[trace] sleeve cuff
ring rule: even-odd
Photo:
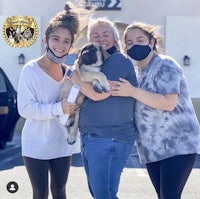
[[[52,110],[52,115],[55,116],[59,116],[64,114],[62,109],[61,102],[59,102],[54,104],[53,103]]]

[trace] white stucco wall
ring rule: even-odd
[[[39,57],[41,54],[41,27],[41,22],[40,17],[34,16],[33,16],[38,26],[39,31],[38,32],[38,36],[35,42],[30,46],[26,48],[25,47],[21,48],[15,48],[8,45],[5,41],[2,35],[2,33],[0,37],[0,67],[4,69],[5,72],[11,81],[16,90],[18,90],[17,89],[19,78],[23,65],[19,65],[18,62],[18,57],[22,52],[25,56],[25,61],[27,62],[32,59]],[[2,27],[8,16],[0,16],[0,27]]]
[[[180,16],[185,17],[180,20],[185,20],[191,16],[200,16],[199,8],[200,8],[200,0],[128,0],[121,0],[121,10],[117,11],[97,11],[95,16],[107,16],[114,21],[120,21],[126,23],[130,23],[134,21],[140,21],[163,26],[162,31],[163,35],[170,33],[167,37],[167,49],[170,53],[170,54],[176,58],[181,59],[184,53],[183,48],[178,45],[174,45],[173,41],[169,40],[174,38],[176,32],[179,26],[174,23],[173,28],[168,27],[167,25],[168,31],[166,31],[166,20],[167,16],[172,16],[176,17]],[[36,0],[32,1],[26,0],[20,0],[16,1],[12,0],[0,0],[0,9],[1,27],[5,16],[26,15],[36,17],[39,24],[39,35],[37,39],[37,43],[27,48],[16,48],[9,47],[0,37],[0,66],[5,70],[13,84],[17,87],[19,75],[22,67],[17,64],[17,58],[20,53],[24,53],[26,57],[26,61],[41,55],[43,51],[42,37],[48,24],[50,19],[59,11],[63,9],[66,0]],[[193,88],[193,82],[196,86],[198,83],[197,78],[192,78],[194,74],[198,74],[200,70],[194,63],[195,60],[192,55],[192,67],[184,69],[187,73],[187,77],[191,88],[192,96],[199,96],[199,92],[196,92],[197,88],[195,85]],[[190,40],[195,42],[197,38],[191,37]],[[78,2],[80,1],[72,0],[72,2]],[[184,26],[184,22],[182,21],[182,26]]]
[[[191,97],[194,98],[200,98],[200,91],[199,87],[200,81],[200,62],[199,58],[200,50],[199,46],[200,42],[200,16],[168,16],[166,22],[166,53],[174,57],[180,64],[188,81],[189,87],[191,93]],[[183,66],[183,59],[184,55],[188,55],[191,59],[190,62],[191,62],[190,66]]]
[[[2,67],[8,76],[16,90],[18,85],[19,77],[21,70],[23,66],[18,64],[18,58],[19,54],[23,53],[26,58],[26,62],[30,60],[38,57],[42,54],[44,50],[42,40],[45,31],[50,19],[59,11],[63,8],[65,1],[61,0],[56,1],[50,0],[42,0],[44,1],[37,0],[33,1],[21,0],[16,1],[10,0],[0,0],[0,25],[1,29],[0,42],[0,67]],[[8,16],[18,16],[16,15],[28,16],[32,16],[36,21],[39,28],[38,35],[36,42],[30,46],[26,48],[14,48],[9,46],[4,40],[2,34],[2,28],[3,24]]]

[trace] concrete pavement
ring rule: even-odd
[[[10,143],[6,149],[0,151],[0,199],[31,199],[32,195],[31,186],[24,166],[22,161],[20,152],[21,148],[19,142],[20,137],[16,138],[16,136],[12,143]],[[146,170],[139,164],[137,156],[133,153],[129,160],[126,168],[125,168],[121,178],[120,186],[118,195],[120,199],[157,199],[156,195],[148,176]],[[87,186],[86,178],[80,157],[80,154],[78,154],[73,156],[73,160],[71,169],[69,175],[67,186],[67,191],[68,199],[92,199],[89,193]],[[200,172],[199,161],[198,163],[192,172],[183,192],[182,199],[200,199]],[[9,193],[6,188],[9,181],[14,181],[18,183],[19,188],[16,193]],[[52,199],[51,195],[48,199]]]
[[[131,168],[125,168],[122,176],[118,195],[120,199],[156,199],[156,196],[145,169],[139,168],[135,169]],[[24,166],[19,166],[9,170],[4,170],[0,172],[0,199],[31,199],[32,192],[28,177],[26,172]],[[68,199],[92,199],[89,193],[87,186],[86,179],[83,167],[76,167],[72,166],[70,172],[67,187],[67,191]],[[200,183],[200,169],[193,169],[192,173],[187,183],[182,196],[182,199],[200,199],[200,191],[199,187]],[[13,181],[18,182],[19,188],[16,193],[9,193],[6,188],[8,182]],[[49,199],[53,199],[50,196]]]

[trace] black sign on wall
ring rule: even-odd
[[[86,6],[88,9],[92,7],[96,7],[98,11],[99,10],[120,10],[121,8],[121,0],[85,0]]]

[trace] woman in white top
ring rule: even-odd
[[[73,114],[77,108],[76,103],[68,103],[66,99],[61,101],[58,100],[60,89],[63,83],[65,70],[63,69],[62,65],[71,47],[79,27],[80,20],[78,15],[83,9],[75,7],[69,2],[65,4],[65,9],[57,14],[51,21],[45,32],[44,43],[46,50],[45,54],[35,60],[32,60],[25,65],[22,71],[20,78],[18,90],[18,110],[21,116],[27,119],[26,120],[22,133],[22,154],[27,171],[29,175],[33,190],[33,199],[48,199],[48,173],[50,170],[51,184],[50,182],[53,199],[65,199],[66,197],[65,188],[71,161],[72,150],[72,146],[68,144],[63,133],[67,130],[59,121],[58,117],[64,114]]]

